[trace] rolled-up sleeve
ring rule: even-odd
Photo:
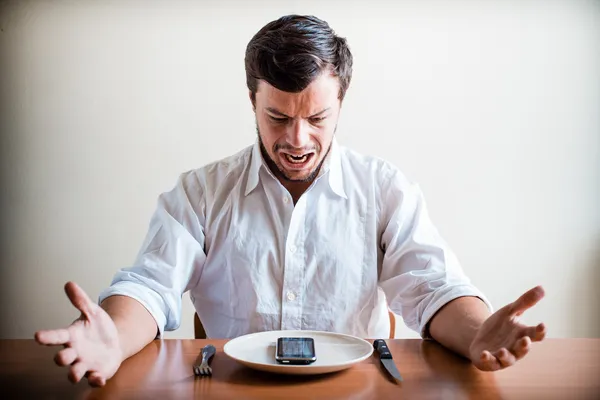
[[[483,300],[491,312],[492,306],[480,290],[473,285],[463,271],[456,256],[440,235],[429,218],[421,190],[416,184],[411,183],[398,171],[393,171],[384,188],[383,202],[381,206],[382,224],[381,249],[383,253],[379,282],[386,296],[390,309],[401,316],[408,327],[417,332],[424,338],[428,338],[427,324],[439,309],[452,300],[464,296],[474,296]]]
[[[181,315],[182,295],[198,282],[206,258],[204,250],[204,205],[202,189],[195,172],[189,172],[181,175],[175,187],[170,191],[160,195],[156,209],[152,217],[146,237],[137,256],[133,266],[119,270],[114,277],[110,286],[99,295],[99,303],[109,296],[120,295],[131,297],[139,302],[146,308],[156,321],[161,336],[165,330],[175,330],[181,325]]]

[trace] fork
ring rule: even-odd
[[[209,362],[214,355],[216,351],[216,349],[213,345],[209,344],[204,347],[201,352],[201,361],[199,365],[197,360],[200,360],[200,356],[196,361],[196,363],[193,367],[194,374],[197,376],[212,376],[212,369],[209,365]]]

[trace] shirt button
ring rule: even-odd
[[[289,249],[292,254],[296,252],[297,248],[296,246],[292,245],[291,245]]]
[[[287,204],[289,200],[287,196],[284,196],[283,198],[283,202]]]
[[[296,297],[296,296],[293,292],[289,292],[288,291],[287,296],[288,301],[294,301]]]

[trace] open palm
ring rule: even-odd
[[[528,326],[520,323],[518,317],[544,297],[544,291],[542,287],[538,286],[526,292],[514,302],[503,307],[489,317],[480,328],[470,347],[470,357],[476,367],[482,370],[491,371],[497,370],[511,366],[518,360],[522,358],[529,352],[532,342],[540,341],[544,339],[546,332],[545,324],[541,323],[536,326]]]
[[[122,352],[120,346],[118,332],[112,319],[100,306],[90,300],[88,296],[79,286],[72,282],[68,282],[65,286],[65,291],[72,304],[81,312],[81,316],[67,328],[41,331],[36,332],[35,338],[40,344],[49,345],[64,345],[63,349],[56,354],[55,361],[60,366],[69,366],[69,379],[74,383],[79,382],[85,375],[92,386],[103,386],[109,378],[115,374],[122,360]]]

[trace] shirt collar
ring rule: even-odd
[[[246,186],[245,195],[246,196],[257,186],[259,179],[259,175],[260,169],[264,162],[262,156],[260,149],[260,145],[258,139],[257,139],[253,147],[251,155],[250,165],[248,177]]]
[[[322,165],[319,176],[321,176],[329,172],[329,184],[332,190],[339,196],[348,199],[345,193],[340,150],[335,136],[332,141],[330,151]],[[263,167],[268,168],[263,158],[261,153],[259,141],[257,139],[252,150],[248,177],[245,192],[245,197],[258,185],[260,168]]]
[[[329,172],[329,184],[332,190],[339,196],[347,199],[347,196],[345,192],[340,149],[335,136],[332,141],[330,152],[326,158],[321,169],[322,173]]]

